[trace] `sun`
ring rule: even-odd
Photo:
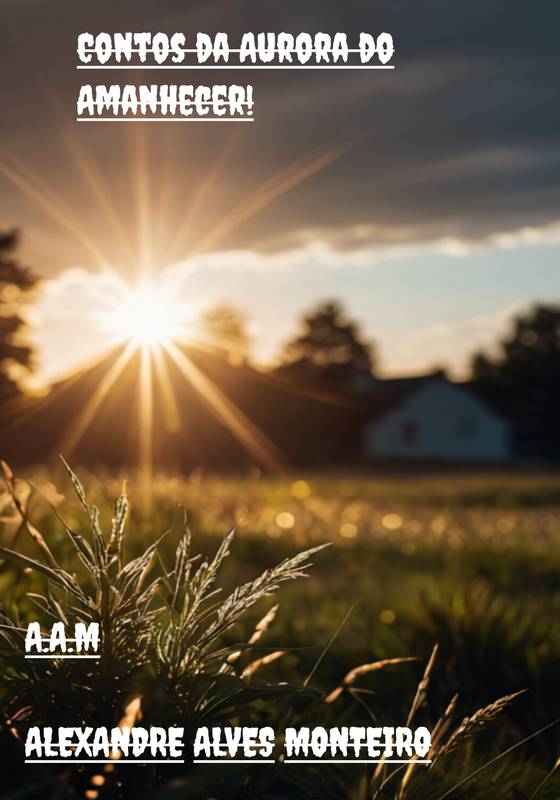
[[[110,311],[103,314],[105,327],[113,336],[122,341],[127,341],[136,346],[145,349],[153,349],[175,339],[183,337],[189,313],[184,304],[177,303],[167,289],[151,282],[143,282],[135,287],[128,289],[119,297],[119,301]]]
[[[152,285],[143,284],[133,291],[128,303],[122,310],[122,332],[130,339],[140,345],[150,347],[161,343],[167,339],[173,337],[175,330],[175,308],[170,304],[166,303],[162,292]]]
[[[136,424],[134,432],[138,448],[138,463],[144,508],[149,511],[152,494],[155,440],[160,425],[168,433],[177,434],[182,430],[183,421],[178,391],[185,382],[211,415],[263,466],[276,470],[282,463],[281,454],[268,438],[207,373],[204,358],[214,351],[212,341],[206,340],[196,299],[183,300],[185,288],[177,278],[163,272],[157,281],[145,278],[134,285],[128,284],[113,270],[106,273],[103,291],[98,298],[102,304],[101,309],[93,312],[98,324],[100,337],[109,346],[106,350],[111,356],[98,384],[85,404],[67,426],[58,449],[71,455],[108,398],[119,391],[119,380],[134,358],[138,376]]]

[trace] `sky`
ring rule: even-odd
[[[560,155],[558,147],[560,8],[547,0],[474,2],[384,0],[380,2],[191,2],[178,0],[77,3],[66,0],[0,0],[0,96],[3,102],[0,135],[0,227],[21,229],[21,257],[47,280],[33,316],[41,377],[54,380],[107,345],[96,318],[110,289],[109,271],[132,283],[147,269],[157,282],[172,282],[177,298],[197,311],[221,301],[237,305],[250,319],[256,357],[270,361],[297,327],[298,316],[322,299],[338,297],[376,345],[380,366],[386,374],[418,373],[442,365],[463,376],[471,354],[506,334],[511,317],[538,301],[557,302],[560,296]],[[250,72],[256,96],[254,125],[113,124],[81,125],[75,122],[75,100],[85,73],[76,72],[76,38],[81,31],[227,31],[233,40],[245,31],[391,32],[395,41],[394,72]],[[206,82],[209,73],[179,73],[183,81]],[[233,78],[211,73],[217,83]],[[154,79],[138,72],[137,81]]]

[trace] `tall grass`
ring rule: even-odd
[[[278,621],[278,605],[269,603],[281,586],[307,575],[311,560],[324,546],[315,545],[294,556],[286,556],[255,578],[238,581],[262,556],[257,538],[244,541],[245,560],[235,562],[232,576],[227,574],[234,532],[219,543],[210,559],[196,555],[186,517],[161,535],[145,519],[131,537],[129,500],[125,488],[117,495],[108,525],[74,473],[68,468],[81,516],[72,508],[70,521],[55,506],[40,524],[31,520],[36,489],[17,481],[6,466],[4,476],[12,534],[0,548],[0,580],[7,579],[1,631],[0,748],[14,769],[0,774],[3,798],[148,797],[163,798],[347,798],[355,800],[437,800],[446,796],[475,798],[550,797],[558,790],[555,768],[527,765],[494,746],[511,734],[511,723],[502,726],[496,721],[509,711],[521,692],[511,692],[466,715],[459,695],[449,696],[437,646],[418,675],[416,653],[359,662],[329,684],[341,664],[339,646],[368,627],[359,607],[336,637],[338,611],[328,619],[328,645],[319,653],[304,649],[290,623],[307,614],[307,636],[313,625],[325,626],[299,591],[288,596],[288,621],[271,646],[263,646]],[[142,718],[144,725],[181,725],[186,729],[187,761],[194,731],[198,726],[236,724],[273,725],[279,732],[287,725],[398,724],[426,724],[434,731],[430,765],[359,767],[225,766],[209,770],[202,767],[118,767],[102,771],[74,766],[23,767],[23,743],[28,725],[100,725],[133,724]],[[100,623],[101,656],[98,662],[25,660],[23,642],[26,622],[37,616],[46,627],[53,621]],[[343,599],[334,575],[312,595],[318,613],[324,614],[317,600]],[[312,657],[306,680],[298,680],[293,661]],[[353,640],[351,656],[364,653]],[[482,753],[472,746],[480,738]],[[403,705],[409,687],[408,709]]]

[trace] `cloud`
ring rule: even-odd
[[[495,353],[497,343],[510,330],[512,318],[526,307],[526,302],[519,300],[488,314],[475,315],[450,323],[436,323],[404,333],[392,348],[390,362],[391,372],[408,374],[417,372],[419,364],[423,364],[425,369],[432,367],[447,367],[452,375],[458,378],[468,377],[470,361],[474,353],[482,350],[490,354]]]
[[[304,300],[297,289],[292,296],[283,289],[278,297],[270,294],[269,286],[283,286],[283,273],[312,276],[347,268],[363,269],[404,256],[434,254],[450,254],[459,261],[470,253],[455,242],[444,241],[427,243],[424,247],[410,252],[402,245],[379,250],[372,248],[335,251],[319,241],[285,253],[260,254],[254,251],[233,251],[205,254],[172,264],[157,272],[156,285],[164,288],[177,304],[187,307],[195,320],[209,306],[227,300],[247,312],[259,331],[257,355],[270,357],[291,327],[303,304],[313,299],[309,293],[309,276],[303,285],[289,275],[288,280],[296,286],[307,286]],[[100,322],[101,317],[122,293],[123,281],[117,273],[110,271],[95,272],[81,268],[70,268],[45,283],[33,315],[35,345],[38,352],[41,375],[47,380],[58,378],[104,352],[114,343],[110,335]],[[486,314],[472,314],[456,321],[440,323],[436,305],[431,324],[395,332],[393,328],[375,327],[374,336],[379,345],[383,366],[391,373],[413,373],[438,365],[447,365],[455,375],[463,376],[473,351],[491,349],[506,330],[512,317],[528,301],[519,299]],[[498,234],[486,247],[510,247],[523,244],[556,240],[560,235],[560,227],[542,231],[522,230],[507,236]]]
[[[288,254],[303,247],[370,254],[394,248],[432,247],[434,242],[458,252],[493,243],[499,246],[522,241],[522,231],[545,235],[557,224],[560,201],[560,169],[555,112],[559,52],[555,35],[560,9],[548,0],[534,0],[529,15],[518,0],[463,4],[429,0],[423,3],[355,0],[347,3],[311,1],[307,4],[278,6],[274,28],[287,31],[344,30],[352,37],[362,30],[389,30],[396,40],[395,72],[250,72],[255,91],[257,123],[239,133],[222,126],[143,126],[135,133],[101,125],[85,132],[70,121],[71,138],[95,160],[129,241],[135,241],[139,188],[137,154],[145,153],[147,191],[152,203],[147,221],[153,241],[167,243],[191,214],[192,219],[175,259],[194,249]],[[73,60],[76,33],[85,30],[214,30],[217,24],[234,39],[246,30],[270,30],[270,21],[263,5],[247,0],[240,7],[218,2],[186,10],[183,2],[168,0],[164,10],[150,2],[78,4],[67,0],[38,5],[33,16],[15,5],[6,10],[12,35],[0,49],[0,87],[3,98],[3,144],[49,184],[79,216],[84,227],[109,250],[109,261],[132,273],[135,260],[122,254],[107,211],[78,168],[59,130],[59,111],[72,121],[77,83]],[[48,271],[85,260],[82,246],[54,245],[30,244],[30,254]],[[338,156],[292,181],[298,164],[310,163],[331,147]],[[45,213],[22,203],[21,226],[47,226]],[[3,183],[4,206],[14,208],[16,193]],[[217,82],[233,79],[230,73],[212,73]],[[222,225],[233,214],[234,225]],[[202,81],[202,72],[188,78]]]
[[[295,269],[312,266],[331,268],[358,267],[368,268],[389,260],[433,254],[448,256],[460,259],[476,253],[517,249],[532,246],[560,244],[560,221],[539,227],[525,226],[515,230],[496,231],[486,236],[469,240],[452,237],[422,240],[411,231],[400,229],[397,236],[388,236],[373,226],[353,226],[329,240],[322,239],[318,231],[310,231],[300,237],[298,245],[286,249],[261,252],[254,250],[234,250],[213,252],[196,256],[167,268],[167,272],[182,275],[187,271],[210,269],[234,271],[254,271],[259,272],[281,269]]]

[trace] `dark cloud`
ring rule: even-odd
[[[7,151],[16,155],[60,197],[93,236],[103,230],[104,243],[124,261],[116,230],[73,162],[61,133],[63,116],[70,120],[71,139],[97,161],[128,232],[145,223],[138,201],[141,186],[131,181],[143,159],[149,166],[150,224],[158,253],[197,204],[178,255],[185,255],[190,247],[280,249],[318,237],[341,249],[419,242],[448,237],[474,242],[500,231],[549,225],[560,217],[560,157],[558,147],[558,87],[560,6],[547,0],[501,0],[452,3],[448,0],[363,2],[174,2],[76,3],[72,1],[0,2],[3,19],[0,47],[1,142]],[[72,121],[78,85],[93,74],[74,71],[76,35],[83,30],[226,31],[234,38],[246,31],[392,32],[396,42],[395,72],[248,72],[255,89],[257,122],[249,126],[154,126],[78,125]],[[40,252],[48,268],[84,259],[84,249],[47,223],[47,216],[2,181],[0,223],[19,223],[42,242],[31,250],[35,260]],[[254,194],[276,175],[278,187],[291,182],[288,172],[296,164],[309,168],[309,177],[284,194],[259,203]],[[184,81],[242,81],[248,76],[198,72],[172,74]],[[211,174],[215,183],[199,194]],[[217,226],[220,236],[207,236]]]

